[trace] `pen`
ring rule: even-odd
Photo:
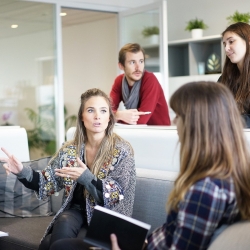
[[[149,112],[144,112],[144,114],[151,114],[151,112],[147,111]]]

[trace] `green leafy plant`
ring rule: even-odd
[[[142,34],[144,37],[148,37],[154,35],[158,35],[159,33],[159,28],[156,26],[149,26],[151,27],[146,27],[142,30]]]
[[[75,115],[67,116],[68,114],[68,112],[65,106],[64,107],[64,117],[66,117],[65,120],[64,124],[65,128],[65,131],[67,131],[70,127],[75,126],[76,126],[77,116]]]
[[[187,25],[185,29],[185,30],[190,31],[193,29],[207,29],[208,27],[204,22],[203,20],[195,18],[196,19],[193,19],[188,22],[187,21]]]
[[[55,121],[54,115],[55,111],[55,106],[51,104],[45,105],[39,107],[37,112],[30,108],[26,108],[25,111],[29,119],[33,124],[33,129],[27,129],[28,140],[29,148],[32,149],[41,149],[42,156],[47,155],[51,156],[55,153],[56,149],[56,144]],[[68,128],[76,125],[77,116],[71,115],[66,118],[64,123],[66,132]],[[65,118],[67,115],[67,110],[64,106],[64,112]]]
[[[27,108],[26,107],[25,111],[29,119],[33,124],[33,129],[27,129],[28,140],[29,148],[32,149],[40,149],[42,152],[42,157],[45,153],[47,155],[51,155],[55,153],[56,148],[55,127],[55,123],[54,119],[48,118],[46,118],[46,116],[41,115],[43,109],[47,109],[47,114],[51,112],[52,112],[51,107],[51,105],[45,105],[40,108],[39,113],[35,112],[33,109]]]
[[[229,24],[231,24],[239,22],[249,23],[250,21],[250,15],[249,11],[248,13],[240,13],[237,11],[235,11],[233,15],[228,16],[227,19],[229,22]]]

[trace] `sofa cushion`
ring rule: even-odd
[[[147,223],[151,225],[151,228],[149,232],[151,232],[158,227],[163,225],[165,223],[167,214],[166,209],[166,205],[167,199],[173,187],[176,178],[178,174],[178,172],[155,170],[137,168],[136,170],[137,174],[136,183],[135,200],[132,217],[139,220]]]
[[[7,175],[3,167],[3,163],[0,161],[0,217],[33,217],[48,216],[52,214],[51,207],[51,201],[49,196],[46,200],[38,200],[34,191],[27,188],[20,182],[14,174]],[[40,170],[44,169],[47,165],[51,157],[42,158],[34,161],[23,162],[23,166],[30,165],[32,169],[36,170]]]
[[[233,224],[229,226],[220,234],[218,236],[211,244],[208,249],[209,250],[219,250],[223,249],[230,250],[249,250],[250,248],[249,232],[250,230],[250,222],[249,220],[247,221],[241,221]]]

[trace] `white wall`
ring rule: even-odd
[[[63,28],[63,59],[64,81],[64,101],[68,111],[68,115],[77,114],[80,102],[80,95],[88,89],[96,87],[101,89],[109,94],[114,80],[117,74],[118,50],[117,43],[118,45],[118,35],[117,18],[116,17],[79,25]]]
[[[168,35],[169,41],[190,38],[191,36],[190,32],[184,30],[188,21],[195,18],[202,19],[210,27],[204,31],[204,36],[217,35],[222,33],[229,24],[226,18],[231,15],[237,10],[243,13],[250,12],[250,0],[239,0],[235,1],[221,0],[184,0],[167,0],[168,16]]]

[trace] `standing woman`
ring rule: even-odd
[[[73,141],[67,142],[63,146],[52,159],[47,167],[42,172],[35,172],[29,167],[23,167],[22,163],[4,149],[1,150],[8,156],[5,158],[1,157],[0,160],[7,162],[3,165],[8,173],[11,172],[17,175],[20,181],[27,187],[35,190],[39,199],[43,199],[64,189],[64,193],[62,206],[49,225],[41,242],[39,250],[49,249],[52,244],[60,239],[77,238],[79,232],[86,228],[91,219],[93,211],[95,205],[100,205],[128,216],[132,215],[135,191],[136,176],[133,150],[129,143],[124,140],[113,132],[115,120],[108,97],[105,93],[98,89],[90,89],[81,95],[81,104],[79,110],[76,130]]]
[[[226,85],[232,92],[238,106],[240,112],[245,121],[245,126],[249,128],[250,126],[250,25],[242,22],[238,22],[229,26],[222,34],[223,40],[223,44],[225,49],[226,57],[222,74],[218,81]]]

